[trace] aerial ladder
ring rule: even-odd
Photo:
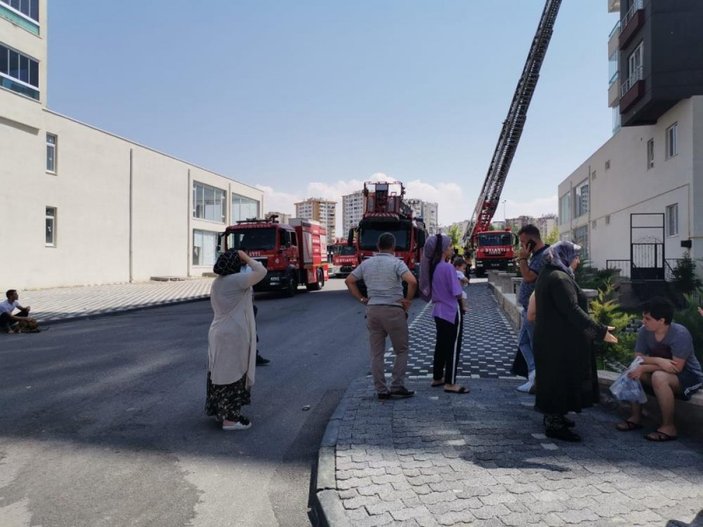
[[[495,212],[498,206],[502,191],[525,124],[527,112],[538,81],[540,71],[553,31],[561,0],[546,0],[544,9],[521,76],[518,83],[498,140],[487,174],[473,214],[465,232],[463,243],[469,252],[477,256],[476,252],[480,244],[479,235],[489,230]],[[509,253],[512,261],[512,251],[505,251],[504,257]],[[492,253],[500,259],[500,255],[493,249]]]

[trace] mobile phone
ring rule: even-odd
[[[526,247],[529,252],[532,252],[534,249],[536,244],[534,240],[528,240],[526,244]]]

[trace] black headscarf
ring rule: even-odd
[[[213,268],[213,272],[222,276],[228,275],[240,272],[242,266],[242,262],[237,250],[230,250],[221,254],[218,258]]]

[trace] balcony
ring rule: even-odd
[[[633,0],[632,4],[621,20],[621,29],[619,37],[619,48],[622,49],[626,46],[638,31],[644,26],[645,18],[645,14],[643,0]]]
[[[622,21],[618,20],[609,35],[608,46],[608,57],[611,57],[614,53],[618,51],[620,46],[619,38],[621,31],[621,22]]]
[[[616,71],[611,78],[609,83],[608,94],[608,106],[611,108],[617,106],[620,100],[620,91],[621,87],[619,82],[619,75]]]
[[[620,95],[620,113],[624,113],[637,101],[644,95],[645,89],[645,83],[643,75],[643,67],[641,66],[632,72],[631,76],[621,84]]]

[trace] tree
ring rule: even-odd
[[[464,249],[462,245],[462,241],[463,235],[458,224],[453,224],[448,228],[447,234],[451,240],[452,247],[456,250],[457,254],[462,255]]]
[[[558,226],[556,226],[548,233],[547,233],[543,240],[545,244],[547,244],[551,245],[559,241],[559,231]]]

